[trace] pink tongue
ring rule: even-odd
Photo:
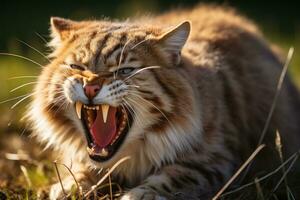
[[[103,148],[109,145],[115,137],[116,135],[116,116],[115,118],[116,112],[116,108],[110,106],[109,109],[106,123],[104,123],[102,114],[102,110],[100,108],[97,112],[97,116],[90,130],[90,131],[95,142],[99,147]]]

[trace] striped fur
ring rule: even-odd
[[[82,171],[89,173],[101,168],[109,168],[121,158],[128,155],[132,158],[113,172],[114,178],[130,189],[121,200],[132,199],[176,198],[177,193],[189,194],[193,192],[195,200],[204,195],[211,196],[219,189],[256,147],[275,93],[276,87],[282,64],[265,41],[253,23],[238,15],[232,9],[210,6],[199,6],[191,10],[176,10],[157,17],[128,20],[124,22],[102,20],[76,22],[59,18],[51,18],[53,40],[49,44],[55,49],[51,55],[52,62],[41,71],[34,98],[28,113],[33,129],[33,134],[42,142],[60,152],[65,162],[72,160],[74,173],[79,172],[82,182],[93,184],[98,180],[96,175],[93,180],[84,178]],[[86,141],[83,135],[83,127],[76,116],[74,106],[74,98],[85,98],[81,88],[85,82],[105,83],[103,87],[112,88],[116,91],[111,94],[109,89],[105,92],[112,95],[110,104],[127,106],[134,114],[134,120],[123,144],[114,156],[106,162],[96,162],[89,159],[86,150]],[[263,171],[267,171],[277,164],[278,158],[274,146],[275,129],[281,132],[285,157],[300,149],[300,129],[299,124],[300,114],[299,95],[287,77],[268,131],[264,141],[268,147],[257,159],[250,171],[251,175]],[[128,66],[140,69],[151,66],[159,66],[159,68],[146,69],[129,78],[113,73],[122,68]],[[54,185],[51,192],[53,200],[61,194],[60,185]],[[72,64],[77,65],[84,70],[71,69]],[[121,86],[113,86],[117,79]]]

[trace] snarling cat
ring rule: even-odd
[[[74,21],[55,17],[51,19],[52,40],[49,45],[54,49],[50,56],[52,62],[42,69],[28,115],[35,136],[43,143],[59,151],[66,162],[72,161],[72,171],[85,191],[100,179],[92,173],[98,169],[112,167],[116,162],[125,157],[130,157],[112,172],[112,178],[129,190],[121,198],[122,200],[159,199],[176,199],[176,195],[181,194],[197,199],[205,195],[210,197],[216,193],[256,148],[264,126],[276,92],[276,86],[283,64],[252,22],[237,14],[232,9],[213,6],[198,6],[193,9],[175,10],[156,17],[144,17],[122,21],[101,20],[97,21]],[[250,168],[249,174],[267,171],[278,164],[279,158],[274,146],[275,131],[279,131],[282,137],[284,156],[288,156],[300,149],[300,105],[299,96],[288,76],[279,95],[276,108],[263,141],[266,145]],[[55,199],[62,196],[61,184],[56,184],[51,189],[50,198]],[[66,191],[74,184],[73,178],[66,177],[63,182]]]

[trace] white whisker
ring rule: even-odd
[[[128,107],[125,105],[121,104],[122,108],[125,110],[127,110],[130,112],[129,108],[127,109],[126,108]],[[130,130],[131,128],[129,122],[129,120],[127,120],[127,123]],[[125,112],[127,119],[129,118],[127,112]],[[131,115],[132,115],[132,114],[131,113]]]
[[[0,55],[12,56],[15,57],[23,59],[31,62],[41,67],[42,68],[44,67],[39,63],[31,59],[20,55],[9,53],[0,53]]]
[[[134,120],[138,123],[136,124],[140,124],[140,127],[142,125],[142,121],[137,117],[138,115],[137,114],[137,110],[135,110],[129,102],[124,98],[123,99],[123,100],[125,104],[129,108],[129,112],[131,109],[132,114],[130,115],[135,116]]]
[[[36,78],[39,76],[15,76],[17,77],[12,77],[8,78],[8,80],[17,79],[30,78]]]
[[[1,104],[15,100],[19,99],[29,94],[32,94],[30,93],[27,94],[18,96],[19,97],[16,97],[6,100],[1,101],[0,104]]]
[[[38,83],[46,83],[56,85],[64,85],[61,83],[55,83],[47,82],[39,81],[35,81],[33,82],[29,82],[16,87],[17,88],[15,88],[9,91],[12,92],[13,92],[19,89],[28,85],[30,85]]]
[[[115,80],[118,75],[118,71],[121,64],[121,62],[123,58],[123,54],[126,47],[130,42],[132,40],[128,40],[128,42],[127,40],[123,47],[121,51],[121,52],[118,65],[116,72],[116,75],[114,72],[114,78]]]
[[[41,35],[37,32],[35,32],[36,35],[44,42],[45,42],[46,45],[48,43],[46,39]]]
[[[132,47],[131,50],[135,49],[136,47],[142,44],[150,39],[151,38],[146,38],[148,39],[145,39],[139,42]]]
[[[21,40],[17,40],[27,46],[35,51],[48,61],[51,62],[45,54],[44,54],[40,51],[34,47],[25,42]]]
[[[38,81],[34,81],[36,82],[31,82],[23,84],[9,91],[9,92],[13,92],[19,89],[28,85],[30,85],[38,83]]]
[[[124,81],[125,81],[131,78],[139,73],[140,73],[145,70],[152,69],[157,69],[162,67],[158,66],[147,66],[149,67],[145,67],[136,71],[136,72],[125,78]]]
[[[131,95],[133,95],[140,98],[140,99],[149,104],[160,112],[166,120],[167,120],[174,132],[177,132],[174,125],[173,124],[168,118],[165,113],[161,111],[158,107],[151,102],[145,99],[141,96],[140,95],[135,93],[131,93]]]
[[[35,92],[32,93],[27,95],[17,102],[12,106],[11,107],[10,109],[13,109],[22,102],[32,96],[35,95]]]

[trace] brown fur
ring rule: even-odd
[[[53,40],[50,44],[56,49],[51,55],[53,62],[43,69],[36,88],[37,94],[34,99],[29,114],[36,136],[43,142],[65,153],[66,157],[77,163],[81,163],[79,170],[88,171],[88,165],[96,168],[112,166],[116,161],[125,156],[131,156],[131,160],[121,166],[114,173],[114,177],[129,187],[136,187],[124,195],[123,199],[148,199],[144,196],[162,196],[169,197],[180,191],[188,194],[188,190],[195,189],[199,192],[193,198],[206,194],[213,195],[256,148],[276,91],[276,85],[283,65],[276,56],[253,23],[237,14],[232,9],[212,6],[200,6],[190,10],[175,10],[154,18],[144,18],[127,22],[93,21],[74,22],[53,17],[52,24]],[[104,82],[108,84],[113,82],[113,77],[105,74],[109,73],[121,63],[126,63],[126,59],[129,63],[139,62],[139,66],[160,66],[159,69],[146,70],[130,79],[129,84],[140,85],[135,91],[150,104],[130,92],[126,96],[130,96],[133,109],[143,117],[135,120],[132,130],[118,152],[108,161],[101,163],[92,162],[88,157],[85,149],[86,143],[81,126],[76,117],[74,106],[62,91],[67,78],[74,78],[78,83]],[[300,149],[300,110],[298,93],[287,76],[264,141],[267,146],[259,155],[251,167],[249,176],[262,172],[268,172],[279,164],[279,158],[274,146],[275,131],[279,130],[282,140],[285,159]],[[190,32],[188,23],[175,27],[187,19],[191,24],[191,31],[185,46],[168,46],[171,38],[181,39],[184,45],[186,35],[180,34]],[[60,65],[78,64],[85,67],[85,71],[74,70]],[[114,55],[118,49],[123,50]]]

